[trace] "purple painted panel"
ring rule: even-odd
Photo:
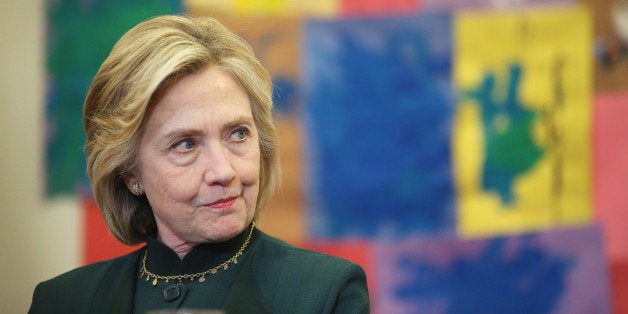
[[[597,226],[586,227],[487,239],[464,240],[451,237],[430,238],[424,237],[411,238],[401,243],[379,242],[375,249],[379,295],[375,301],[375,308],[378,313],[610,313],[609,283],[601,230]]]

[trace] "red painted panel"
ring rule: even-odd
[[[128,246],[124,245],[115,239],[107,227],[94,200],[91,196],[83,196],[81,202],[82,202],[83,236],[83,254],[82,263],[87,264],[113,258],[131,252],[141,246]]]
[[[594,107],[594,185],[594,206],[597,220],[604,226],[607,251],[610,259],[628,259],[628,124],[626,120],[628,116],[628,91],[599,94],[595,96]]]
[[[618,260],[610,262],[612,289],[612,296],[615,314],[628,314],[628,298],[625,296],[628,296],[628,258],[623,260]]]

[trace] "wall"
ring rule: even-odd
[[[29,306],[33,289],[37,283],[79,265],[81,261],[82,237],[79,226],[80,219],[77,200],[70,198],[44,200],[44,171],[43,167],[45,131],[44,122],[45,76],[45,37],[44,0],[7,0],[0,3],[0,36],[2,43],[0,51],[0,154],[0,248],[4,254],[0,262],[0,276],[8,287],[0,296],[0,313],[25,313]],[[300,235],[294,236],[297,240]]]
[[[79,262],[79,214],[77,201],[72,199],[44,200],[43,179],[44,174],[43,163],[44,118],[45,62],[44,58],[45,38],[44,4],[43,0],[32,0],[22,1],[10,0],[0,2],[0,36],[2,43],[0,50],[0,231],[0,250],[3,256],[0,260],[0,274],[5,286],[0,296],[0,313],[25,313],[29,307],[34,287],[39,282],[76,266]]]

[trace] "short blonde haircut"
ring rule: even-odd
[[[131,193],[125,183],[124,178],[136,170],[138,148],[147,119],[147,111],[159,93],[164,91],[178,79],[209,66],[219,66],[231,74],[245,88],[250,100],[252,113],[259,135],[261,157],[260,164],[260,186],[255,219],[278,185],[280,168],[279,163],[277,134],[272,117],[272,83],[269,75],[256,58],[250,46],[241,38],[213,18],[197,18],[181,16],[161,16],[144,21],[127,32],[115,45],[95,76],[84,103],[84,126],[86,134],[86,146],[87,170],[95,199],[106,222],[113,235],[121,242],[130,245],[142,243],[147,235],[156,236],[157,228],[151,208],[145,196],[137,196]]]

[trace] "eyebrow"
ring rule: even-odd
[[[204,134],[205,132],[200,129],[184,127],[179,127],[181,128],[176,128],[164,134],[161,138],[168,140],[179,137],[184,136],[199,136]],[[248,116],[243,116],[235,119],[226,123],[221,129],[221,133],[226,130],[230,130],[238,126],[243,125],[247,125],[252,128],[255,128],[255,123],[253,118]]]
[[[238,118],[237,118],[232,121],[225,124],[223,128],[223,132],[225,130],[229,130],[241,125],[247,125],[251,127],[255,127],[255,123],[253,118],[248,116],[242,116]]]
[[[203,131],[198,129],[192,128],[180,127],[182,128],[177,128],[170,131],[163,135],[162,138],[167,139],[174,138],[182,136],[196,136],[200,135],[204,133]]]

